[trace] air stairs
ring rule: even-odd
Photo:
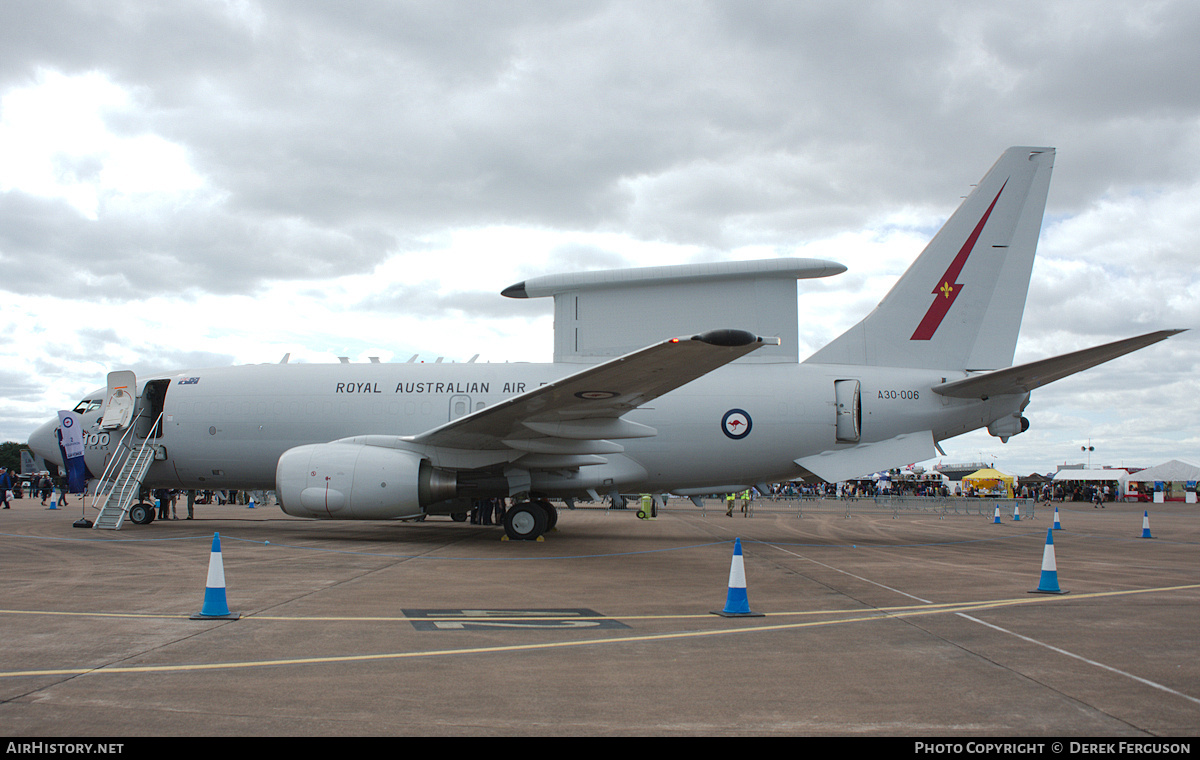
[[[132,431],[136,428],[136,419],[120,442],[118,451],[125,453],[123,459],[119,456],[112,459],[100,481],[93,499],[93,506],[99,506],[99,514],[93,525],[93,529],[119,530],[128,514],[131,505],[137,500],[144,477],[155,460],[157,448],[149,436],[138,444],[136,438],[131,438]],[[151,430],[156,430],[161,421],[161,413]],[[121,458],[119,467],[112,466]]]

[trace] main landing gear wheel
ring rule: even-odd
[[[468,514],[464,512],[457,513],[451,513],[451,519],[455,522],[464,522],[468,519]]]
[[[556,508],[548,501],[540,499],[533,503],[542,508],[546,514],[547,520],[546,530],[549,531],[555,528],[557,521],[558,513]]]
[[[509,509],[505,514],[504,523],[505,532],[510,540],[536,540],[547,530],[547,512],[536,504],[528,502],[522,502]]]
[[[138,503],[129,508],[128,516],[131,521],[138,525],[145,525],[150,523],[154,520],[155,514],[155,510],[151,505],[144,503]]]

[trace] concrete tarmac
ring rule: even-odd
[[[1054,509],[1042,504],[1036,519],[853,513],[837,502],[729,518],[715,501],[707,512],[677,501],[655,521],[639,521],[633,511],[565,510],[544,542],[501,542],[502,529],[432,518],[422,523],[322,522],[290,518],[274,507],[198,506],[196,520],[161,521],[110,532],[72,528],[79,502],[54,512],[27,498],[0,514],[3,646],[0,650],[0,734],[23,737],[482,735],[807,735],[981,737],[1195,737],[1200,731],[1200,513],[1196,505],[1061,505],[1062,529],[1053,533],[1061,595],[1036,594]],[[220,534],[228,606],[240,620],[189,620],[202,609],[213,534]],[[728,618],[710,614],[725,607],[734,537],[741,537],[750,608],[763,617]],[[1146,507],[1154,539],[1140,539]]]

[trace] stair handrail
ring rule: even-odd
[[[124,455],[118,468],[116,456],[110,458],[97,489],[98,493],[106,482],[110,485],[99,510],[100,515],[92,527],[118,530],[129,512],[133,499],[139,496],[143,477],[153,463],[158,448],[151,442],[153,432],[159,428],[163,415],[161,411],[149,433],[142,442],[140,448],[136,448],[129,442],[131,433],[134,441],[138,437],[134,431],[138,422],[143,415],[139,413],[119,442],[116,450]],[[119,511],[115,513],[109,511],[111,498],[117,494]],[[106,514],[113,517],[111,525],[103,524]],[[136,481],[136,490],[131,493],[128,487]]]
[[[126,440],[132,432],[137,421],[141,416],[140,412],[128,427],[118,443],[117,452],[123,447],[132,452],[133,448],[127,445]],[[98,482],[98,491],[102,484],[106,482],[110,473],[118,459],[125,460],[120,457],[113,455],[109,460]]]
[[[123,463],[133,451],[133,447],[127,444],[127,440],[133,431],[137,421],[143,414],[139,412],[120,439],[113,454],[118,454],[122,448],[127,449],[124,457],[115,455],[110,458],[100,478],[97,482],[96,491],[93,497],[92,509],[96,509],[95,500],[97,496],[104,495],[105,499],[101,509],[107,504],[107,498],[111,495],[113,488],[111,483],[107,493],[102,494],[105,484],[109,482],[109,477],[111,473],[115,485],[116,473],[112,472],[118,460]]]
[[[134,463],[137,464],[142,455],[148,448],[153,447],[150,443],[151,437],[149,434],[135,453],[131,446],[130,456],[134,456]],[[164,413],[162,411],[151,428],[151,432],[158,428]],[[129,481],[128,476],[124,483],[119,484],[122,491]],[[124,507],[123,512],[127,511],[128,507]],[[131,426],[130,431],[134,428]]]

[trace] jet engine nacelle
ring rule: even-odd
[[[992,435],[1000,438],[1005,443],[1010,436],[1025,432],[1029,427],[1029,420],[1018,413],[1001,418],[988,425],[988,432]]]
[[[327,443],[300,446],[287,450],[278,460],[276,478],[277,496],[284,512],[294,516],[339,519],[388,519],[422,514],[425,505],[455,497],[457,489],[455,473],[435,468],[418,454],[410,451],[358,444]]]

